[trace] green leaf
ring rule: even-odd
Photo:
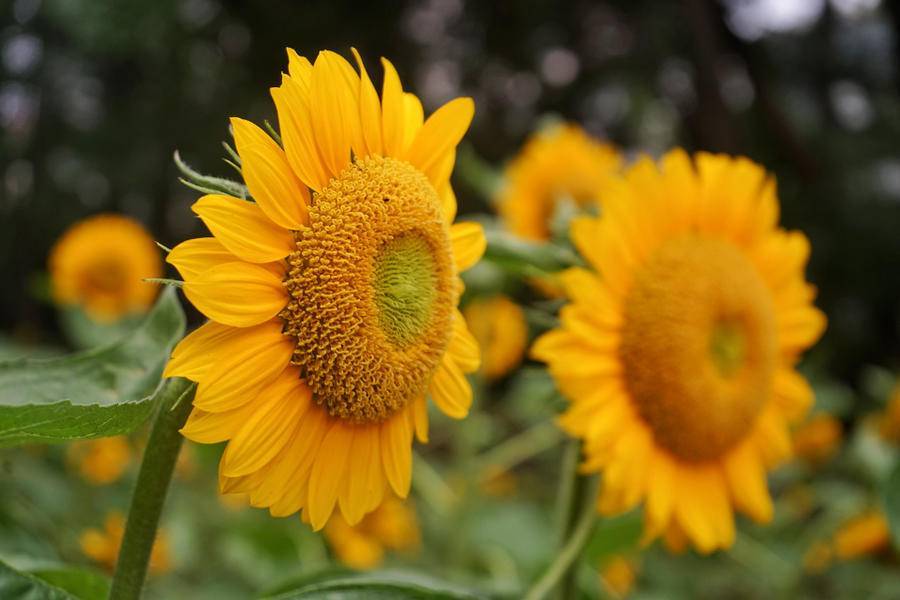
[[[45,360],[24,359],[0,362],[0,447],[35,442],[53,442],[118,435],[129,432],[145,421],[153,406],[153,391],[159,388],[161,371],[174,345],[184,333],[185,317],[174,291],[169,289],[162,293],[156,305],[143,322],[126,338],[108,346],[60,358]]]
[[[0,598],[7,598],[19,600],[77,600],[76,596],[71,595],[66,591],[47,582],[35,576],[17,571],[5,563],[0,562]]]
[[[892,543],[895,549],[900,549],[900,461],[894,467],[884,484],[882,488],[882,498],[884,510],[886,514],[890,529]]]
[[[107,598],[110,586],[109,579],[104,575],[96,571],[66,566],[50,567],[30,570],[29,573],[50,584],[71,593],[80,600],[103,600]]]
[[[364,600],[473,600],[490,598],[488,596],[463,586],[451,584],[423,575],[397,571],[386,571],[334,577],[333,571],[325,571],[324,577],[311,576],[297,588],[267,598],[274,600]]]
[[[632,549],[637,545],[642,534],[642,519],[639,511],[633,511],[620,516],[598,520],[591,537],[585,548],[584,557],[589,563],[595,565],[601,560]]]

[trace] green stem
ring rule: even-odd
[[[561,549],[570,532],[573,516],[576,509],[573,505],[577,500],[575,492],[577,480],[579,476],[577,470],[580,453],[580,444],[578,440],[570,439],[564,447],[560,470],[560,478],[556,502],[556,521],[557,529],[556,548]]]
[[[544,600],[560,582],[570,574],[584,546],[588,540],[596,519],[596,508],[595,503],[598,483],[595,478],[587,487],[586,492],[582,497],[583,501],[578,519],[566,543],[558,554],[556,559],[524,596],[524,600]]]
[[[160,393],[159,405],[145,451],[134,491],[109,597],[113,600],[135,600],[140,598],[161,513],[182,441],[179,430],[184,424],[191,410],[195,385],[186,379],[175,378],[167,381]]]
[[[489,478],[499,472],[505,472],[532,458],[538,454],[555,446],[563,436],[557,425],[550,421],[544,421],[506,440],[480,456],[477,460],[479,464],[480,475],[482,479]]]

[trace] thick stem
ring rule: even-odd
[[[188,380],[178,378],[168,380],[160,393],[161,397],[144,455],[134,491],[109,597],[113,600],[135,600],[140,598],[160,517],[182,440],[179,430],[184,424],[191,410],[195,385]]]
[[[569,575],[589,537],[596,519],[596,504],[597,482],[595,478],[586,485],[586,493],[582,495],[582,502],[578,519],[566,543],[558,554],[556,559],[525,595],[523,600],[543,600],[548,597],[555,587]]]

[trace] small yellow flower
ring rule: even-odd
[[[889,548],[890,542],[890,532],[888,523],[884,515],[879,511],[873,510],[847,521],[834,536],[833,543],[834,556],[838,559],[845,560],[857,558],[862,556],[876,554]]]
[[[54,300],[61,305],[79,305],[95,320],[103,322],[114,321],[131,313],[145,312],[155,299],[157,287],[142,280],[160,277],[163,271],[159,251],[153,240],[139,223],[129,218],[114,214],[101,214],[81,221],[65,232],[52,249],[49,260],[49,269]]]
[[[600,218],[580,217],[572,221],[571,238],[592,269],[572,268],[561,275],[571,301],[560,313],[561,326],[536,340],[532,355],[548,363],[551,374],[572,405],[559,421],[568,434],[584,439],[585,471],[604,473],[598,508],[604,514],[622,513],[643,503],[647,539],[662,535],[675,547],[685,538],[703,553],[733,545],[735,508],[764,523],[772,518],[773,508],[765,473],[792,453],[788,424],[802,419],[813,401],[812,389],[794,367],[803,351],[820,338],[826,318],[811,304],[816,290],[803,279],[810,246],[803,234],[779,229],[775,183],[762,168],[746,159],[701,153],[692,158],[680,150],[668,153],[659,164],[642,158],[606,191]]]
[[[183,275],[185,296],[211,320],[177,345],[165,374],[198,381],[193,411],[181,433],[199,443],[229,442],[220,462],[220,491],[249,494],[250,503],[283,517],[300,511],[320,530],[337,507],[351,525],[378,506],[388,490],[404,498],[410,489],[413,436],[426,443],[428,435],[427,397],[452,419],[466,417],[473,395],[465,375],[480,367],[479,349],[457,307],[463,284],[458,274],[477,263],[486,246],[481,226],[474,223],[455,223],[456,201],[449,181],[458,145],[474,115],[471,98],[453,99],[425,119],[419,98],[403,90],[394,66],[383,58],[384,78],[380,98],[357,53],[357,69],[335,52],[321,51],[313,63],[289,49],[288,74],[271,90],[278,114],[283,147],[258,126],[237,117],[231,120],[244,179],[254,202],[223,195],[205,195],[193,207],[213,236],[189,240],[175,247],[167,258]]]
[[[820,464],[831,458],[839,447],[842,439],[842,426],[840,421],[831,415],[820,413],[812,417],[793,432],[793,445],[795,455],[814,465]]]
[[[517,367],[522,359],[527,345],[528,329],[524,314],[520,306],[505,296],[498,295],[488,299],[476,299],[468,304],[463,312],[470,329],[482,351],[482,371],[486,378],[493,380],[504,376]]]
[[[93,440],[77,441],[70,444],[67,449],[67,457],[69,462],[87,482],[97,485],[102,485],[112,483],[120,478],[132,460],[132,449],[126,436],[112,436]]]
[[[125,520],[122,514],[118,512],[111,512],[106,518],[103,529],[92,528],[84,531],[80,537],[80,545],[83,553],[109,571],[114,570],[122,540],[124,534]],[[150,573],[159,574],[170,570],[171,566],[168,537],[165,531],[159,530],[151,551],[149,566]]]
[[[626,598],[633,589],[636,580],[637,572],[636,564],[633,561],[621,556],[615,556],[603,565],[600,570],[600,577],[604,588],[616,598]]]
[[[374,568],[382,564],[386,551],[409,551],[417,549],[420,543],[419,525],[414,509],[395,497],[389,495],[379,507],[367,515],[356,525],[350,526],[340,513],[335,513],[329,520],[324,529],[325,536],[330,546],[339,560],[349,567],[362,570]]]
[[[886,440],[896,442],[900,441],[900,381],[895,386],[888,401],[887,407],[878,420],[879,430],[882,437]]]
[[[564,124],[551,127],[532,136],[506,169],[504,185],[497,200],[499,214],[508,229],[519,237],[542,242],[550,237],[550,223],[558,204],[563,201],[570,201],[580,207],[595,205],[602,200],[604,189],[612,174],[616,173],[621,165],[621,156],[612,146],[594,140],[575,124]]]

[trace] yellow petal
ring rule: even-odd
[[[352,51],[357,62],[360,73],[359,105],[360,109],[360,126],[366,145],[368,154],[383,155],[382,137],[381,106],[377,91],[368,75],[361,57],[354,47]]]
[[[310,521],[313,529],[317,531],[323,527],[332,513],[337,499],[338,492],[343,481],[354,435],[354,427],[346,426],[338,422],[334,422],[322,442],[312,470],[308,493],[308,507]]]
[[[219,443],[231,439],[241,428],[258,408],[252,402],[233,410],[213,413],[195,407],[184,426],[180,431],[186,438],[198,443],[208,444]]]
[[[296,425],[309,404],[309,389],[294,373],[286,372],[260,394],[257,404],[257,409],[229,443],[223,456],[223,474],[228,477],[236,477],[249,474],[266,465],[286,444],[295,430]]]
[[[163,377],[183,377],[199,382],[212,364],[214,354],[220,346],[223,340],[240,335],[241,329],[209,321],[183,338],[173,350],[171,359],[166,366]]]
[[[433,400],[442,411],[452,418],[459,419],[464,418],[468,413],[472,400],[472,389],[462,372],[450,356],[445,354],[433,377],[430,388],[430,393]]]
[[[384,71],[384,76],[382,94],[382,129],[384,152],[386,156],[400,157],[403,148],[404,136],[404,119],[405,115],[402,85],[395,69],[388,59],[381,58]]]
[[[383,468],[388,481],[394,491],[399,497],[404,498],[408,495],[411,479],[412,460],[411,453],[412,434],[407,417],[402,414],[397,414],[381,424],[381,451]]]
[[[289,164],[298,178],[313,190],[320,191],[330,182],[330,176],[319,154],[312,127],[308,85],[304,87],[296,78],[283,75],[281,87],[270,88],[271,94],[276,106],[282,139]]]
[[[486,241],[482,225],[478,223],[467,222],[454,224],[450,228],[450,239],[454,257],[458,271],[464,271],[475,265],[482,256],[486,248]]]
[[[414,421],[414,425],[416,437],[420,443],[428,443],[429,421],[426,397],[423,396],[418,398],[414,401],[412,406]]]
[[[353,133],[351,119],[358,118],[358,109],[354,93],[349,87],[338,62],[345,59],[330,51],[321,51],[316,59],[313,68],[310,85],[310,111],[314,135],[319,152],[331,176],[337,177],[349,165]]]
[[[321,444],[330,426],[330,418],[325,411],[314,409],[307,411],[301,420],[297,434],[296,439],[303,442],[300,446],[302,453],[296,459],[296,466],[287,480],[292,483],[284,491],[284,495],[270,506],[270,511],[273,516],[280,517],[291,515],[301,509],[308,502],[309,482],[312,468],[318,455]]]
[[[185,283],[183,289],[186,296],[201,312],[214,321],[235,327],[247,327],[261,323],[274,317],[286,306],[287,298],[281,280],[269,270],[261,266],[242,262],[223,264],[208,270],[196,280]]]
[[[254,263],[264,263],[283,259],[296,247],[291,232],[277,225],[265,216],[258,204],[223,195],[208,195],[203,197],[192,206],[192,210],[199,215],[218,241],[239,258]]]
[[[292,78],[308,84],[312,71],[312,65],[306,57],[299,55],[293,48],[288,48],[287,51],[289,62],[289,73]]]
[[[404,131],[403,150],[405,151],[413,141],[423,125],[424,113],[421,102],[418,97],[409,92],[405,92],[403,96],[404,114]]]
[[[366,513],[371,497],[377,490],[377,486],[373,484],[374,478],[370,472],[373,468],[380,471],[379,450],[377,443],[379,427],[359,427],[353,439],[353,445],[348,463],[348,475],[345,479],[345,484],[339,498],[339,503],[344,517],[351,526],[357,524]]]
[[[212,267],[220,264],[240,260],[236,256],[227,250],[219,241],[212,237],[206,237],[187,240],[177,245],[166,257],[166,261],[176,267],[183,278],[188,279],[196,278],[202,273]]]
[[[731,492],[731,496],[736,506],[758,522],[769,522],[773,516],[773,504],[767,486],[766,472],[760,459],[756,454],[751,444],[743,443],[736,447],[724,461],[724,472]]]
[[[295,345],[291,338],[282,334],[280,320],[272,320],[257,326],[241,329],[242,335],[231,337],[217,349],[216,361],[198,387],[194,403],[203,410],[217,412],[234,409],[253,399],[288,367]],[[290,371],[295,379],[299,377],[295,368]]]
[[[448,183],[441,187],[439,193],[442,212],[447,223],[449,224],[453,222],[455,218],[457,210],[457,202],[456,197],[451,185]]]
[[[454,314],[453,329],[453,333],[447,351],[452,357],[463,372],[470,373],[475,371],[480,367],[481,361],[481,355],[478,343],[470,331],[462,314],[457,309]]]
[[[413,142],[406,153],[407,159],[433,182],[435,177],[440,171],[441,161],[451,149],[455,148],[461,140],[468,128],[474,115],[474,101],[470,98],[457,98],[445,104],[436,111],[427,119]]]
[[[241,158],[242,174],[251,194],[267,217],[275,223],[287,229],[296,230],[308,221],[307,207],[310,201],[308,188],[298,180],[291,169],[284,152],[268,134],[251,122],[233,117],[231,121],[238,153]]]

